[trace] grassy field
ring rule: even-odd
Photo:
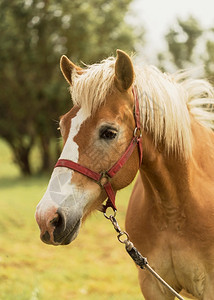
[[[35,208],[45,190],[49,177],[21,178],[16,167],[12,162],[11,153],[5,144],[0,140],[0,205],[1,209],[0,226],[0,300],[35,300],[40,299],[44,300],[67,299],[122,299],[126,300],[133,299],[142,299],[138,285],[136,268],[125,252],[122,245],[116,240],[116,235],[110,223],[98,212],[90,217],[82,228],[78,239],[69,246],[55,247],[43,244],[39,238],[39,230],[34,218]],[[117,200],[119,210],[118,219],[123,227],[127,202],[131,188],[120,193]]]
[[[98,212],[89,218],[82,228],[79,236],[71,245],[55,247],[43,244],[39,238],[39,230],[34,218],[35,208],[44,193],[49,177],[43,177],[21,178],[16,167],[12,162],[11,153],[5,144],[0,140],[0,205],[1,209],[0,226],[0,300],[51,300],[62,299],[117,300],[138,300],[143,299],[138,284],[136,267],[127,255],[122,244],[118,243],[115,233],[110,223]],[[119,224],[123,227],[128,199],[132,185],[118,194],[117,200],[119,212],[118,217]]]

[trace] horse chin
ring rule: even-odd
[[[58,244],[62,245],[66,245],[70,244],[73,240],[75,240],[79,233],[81,224],[82,222],[80,218],[76,223],[62,239],[60,243]]]

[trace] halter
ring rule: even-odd
[[[124,153],[121,157],[109,170],[98,173],[93,171],[88,168],[70,160],[64,159],[59,159],[54,167],[65,167],[71,169],[80,173],[88,177],[96,182],[99,186],[105,190],[108,197],[107,203],[103,207],[102,211],[105,212],[108,207],[111,207],[115,212],[117,209],[115,203],[115,198],[116,194],[113,189],[111,184],[110,179],[114,177],[116,173],[120,170],[127,161],[133,152],[136,146],[138,145],[139,159],[140,165],[142,161],[142,157],[143,153],[141,139],[142,141],[142,133],[140,123],[140,119],[139,100],[137,91],[135,86],[132,89],[133,97],[134,95],[135,105],[134,114],[136,126],[133,133],[133,137],[129,145]]]

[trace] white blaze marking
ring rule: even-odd
[[[81,109],[77,112],[77,114],[71,121],[71,125],[69,135],[60,157],[60,159],[68,159],[73,161],[77,163],[79,158],[79,156],[78,145],[73,141],[74,137],[78,134],[80,128],[83,123],[89,116]]]
[[[39,204],[39,207],[43,202],[44,208],[50,205],[56,204],[76,208],[82,208],[86,205],[80,201],[75,200],[80,200],[85,198],[83,194],[85,194],[83,189],[81,192],[79,188],[75,187],[71,182],[73,171],[67,168],[63,167],[56,167],[53,171],[47,190]],[[62,152],[59,159],[66,159],[71,160],[77,163],[79,158],[79,151],[77,143],[73,139],[78,133],[82,124],[90,116],[85,113],[81,108],[75,117],[71,120],[71,125],[69,135],[65,144]]]

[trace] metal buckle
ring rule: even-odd
[[[142,132],[141,128],[136,127],[134,130],[134,137],[138,138],[138,139],[142,137]]]
[[[108,175],[107,171],[104,171],[100,173],[100,177],[98,181],[97,182],[102,189],[106,183],[108,183],[111,177]]]

